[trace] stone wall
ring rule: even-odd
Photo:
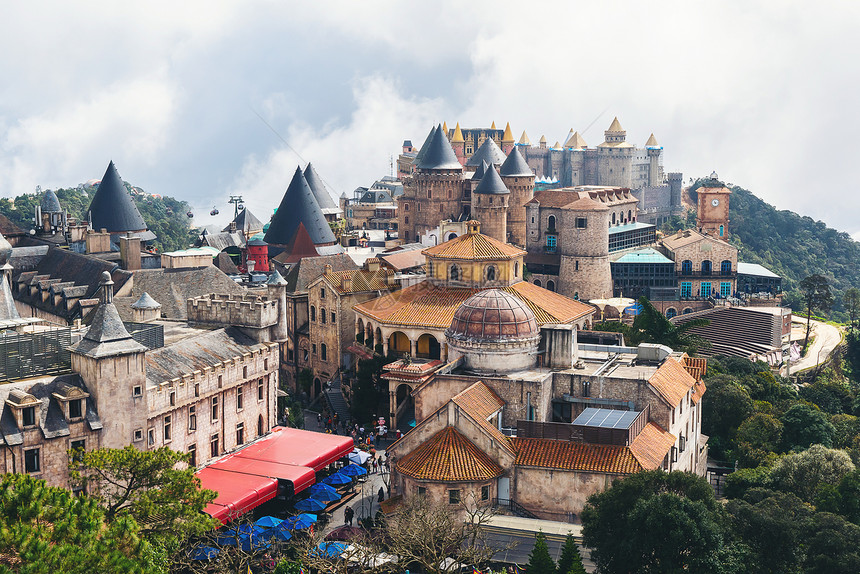
[[[564,522],[569,522],[572,517],[578,519],[589,495],[604,491],[611,486],[612,480],[620,476],[600,473],[592,473],[520,466],[515,466],[513,472],[511,490],[513,499],[542,519]]]
[[[209,295],[187,299],[186,306],[189,325],[206,325],[233,326],[257,328],[270,327],[278,322],[278,301],[255,295],[229,295],[209,294]]]
[[[70,461],[69,451],[73,442],[84,440],[85,449],[90,451],[101,447],[99,431],[90,430],[89,425],[84,418],[74,422],[69,422],[69,435],[50,439],[46,439],[38,426],[23,431],[23,444],[14,446],[4,445],[0,451],[0,460],[2,460],[3,472],[10,473],[25,473],[25,452],[35,448],[39,449],[40,472],[31,473],[34,478],[43,479],[50,485],[68,488],[68,465]]]

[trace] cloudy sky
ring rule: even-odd
[[[435,121],[471,127],[510,124],[517,138],[525,129],[534,143],[544,133],[551,144],[576,128],[593,147],[617,114],[631,141],[641,146],[652,131],[665,150],[665,167],[695,177],[717,171],[723,180],[741,185],[778,207],[808,215],[860,237],[860,194],[855,191],[860,154],[860,115],[856,110],[860,80],[860,2],[729,1],[471,2],[336,1],[314,2],[39,2],[4,2],[0,35],[0,193],[5,196],[80,183],[101,176],[112,158],[124,179],[149,191],[188,200],[195,209],[197,225],[213,223],[207,212],[217,204],[224,220],[227,196],[239,193],[262,220],[277,206],[296,166],[310,160],[337,195],[385,175],[404,138],[420,144]]]

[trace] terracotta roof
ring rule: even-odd
[[[726,242],[712,236],[708,236],[697,231],[692,229],[680,231],[668,237],[662,239],[662,244],[673,251],[685,246],[705,240],[709,240],[722,245],[733,247]]]
[[[425,256],[447,259],[479,260],[510,259],[527,254],[524,250],[497,240],[481,233],[467,233],[441,244],[421,251]]]
[[[479,381],[455,396],[452,400],[457,405],[469,416],[490,436],[503,448],[513,453],[513,449],[510,443],[510,438],[506,436],[494,425],[486,420],[504,406],[504,401],[491,389],[484,383]]]
[[[661,467],[664,458],[674,444],[676,438],[655,423],[649,422],[634,440],[629,448],[630,451],[642,467],[646,470],[654,470]]]
[[[419,250],[406,250],[389,253],[380,254],[379,258],[398,271],[424,266],[426,260],[424,254]]]
[[[455,429],[451,427],[446,427],[422,443],[419,447],[405,455],[395,463],[399,472],[415,479],[454,482],[471,482],[484,481],[500,476],[503,472],[502,468],[487,455]]]
[[[685,353],[682,358],[684,366],[687,370],[697,381],[701,381],[702,377],[707,374],[707,359],[699,357],[690,357]]]
[[[630,474],[641,471],[643,467],[627,446],[593,444],[534,438],[511,438],[516,454],[515,464],[520,465],[573,471],[596,472],[615,474]]]
[[[707,389],[706,385],[701,381],[697,381],[693,389],[693,392],[691,396],[691,400],[694,405],[698,404],[701,400],[703,396]]]
[[[501,289],[517,296],[525,302],[535,315],[537,322],[541,325],[549,323],[569,323],[584,316],[595,312],[594,307],[524,281]]]
[[[649,379],[649,383],[672,408],[677,407],[688,391],[695,385],[696,381],[678,361],[670,357],[663,362],[663,363]]]
[[[330,271],[325,273],[325,278],[339,293],[354,293],[372,291],[389,290],[388,276],[393,275],[393,271],[381,268],[376,271],[370,271],[362,269],[353,270]],[[351,284],[347,283],[351,280]]]

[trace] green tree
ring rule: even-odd
[[[740,469],[729,474],[726,478],[725,495],[729,498],[743,498],[751,489],[767,489],[771,487],[771,480],[770,476],[771,470],[770,466],[763,465],[755,468]]]
[[[683,351],[693,354],[700,348],[706,348],[711,344],[690,331],[695,328],[709,325],[710,321],[706,319],[694,319],[679,325],[673,324],[659,311],[654,307],[646,297],[640,297],[638,304],[641,310],[634,321],[631,333],[632,338],[638,342],[645,342],[663,344],[677,351]]]
[[[806,449],[813,444],[819,444],[831,448],[835,429],[824,414],[813,407],[806,404],[795,404],[786,411],[781,418],[783,425],[783,447],[785,451]]]
[[[726,449],[730,447],[737,431],[742,422],[754,414],[754,403],[747,390],[738,384],[732,378],[722,375],[708,380],[707,400],[703,401],[702,420],[702,431],[713,438],[713,449],[718,456],[723,456]]]
[[[555,574],[556,570],[556,565],[550,555],[545,537],[542,532],[538,532],[535,536],[535,544],[529,556],[529,560],[525,568],[527,574]]]
[[[738,453],[744,466],[757,466],[768,461],[771,457],[781,447],[783,426],[781,422],[771,415],[763,413],[755,413],[744,421],[738,429],[736,439]]]
[[[843,306],[849,317],[849,326],[853,328],[857,325],[857,320],[860,315],[860,289],[854,287],[845,290],[842,298]]]
[[[599,571],[608,574],[636,572],[657,573],[689,571],[702,572],[719,572],[719,558],[726,550],[723,543],[724,538],[721,528],[722,510],[714,497],[713,490],[706,480],[693,474],[677,471],[668,473],[658,470],[637,473],[614,482],[611,488],[590,496],[582,513],[584,544],[591,549],[591,559],[597,563]]]
[[[90,496],[75,496],[66,489],[46,486],[44,482],[22,474],[4,474],[0,481],[0,572],[17,572],[31,574],[114,572],[156,573],[163,571],[164,559],[139,533],[138,525],[131,516],[123,516],[111,521],[107,520],[104,509]]]
[[[579,548],[574,539],[572,534],[568,533],[558,561],[557,570],[557,574],[585,574],[585,570],[582,561],[582,557]]]
[[[802,294],[806,312],[807,325],[803,348],[807,348],[811,327],[811,320],[814,310],[825,311],[829,310],[833,303],[833,297],[830,290],[828,281],[824,276],[817,274],[813,274],[806,277],[799,283],[799,287]]]
[[[218,523],[203,512],[204,507],[216,497],[216,492],[201,489],[193,468],[188,468],[189,456],[164,447],[142,452],[130,445],[122,449],[103,448],[84,452],[69,461],[70,479],[90,492],[97,493],[97,498],[104,506],[106,520],[111,521],[125,515],[133,517],[142,527],[141,532],[145,535],[171,542],[211,530]]]
[[[812,502],[819,488],[824,485],[837,485],[845,475],[853,471],[855,467],[846,451],[828,448],[816,443],[803,452],[787,455],[781,458],[774,464],[770,476],[773,485],[780,490],[793,493],[806,502]]]
[[[850,523],[840,516],[824,512],[814,513],[808,528],[805,541],[806,549],[806,557],[803,570],[804,574],[855,574],[860,571],[860,527]]]

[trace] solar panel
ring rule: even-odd
[[[630,427],[639,415],[640,411],[626,411],[588,407],[574,420],[573,424],[576,425],[600,428],[609,428],[626,429]]]

